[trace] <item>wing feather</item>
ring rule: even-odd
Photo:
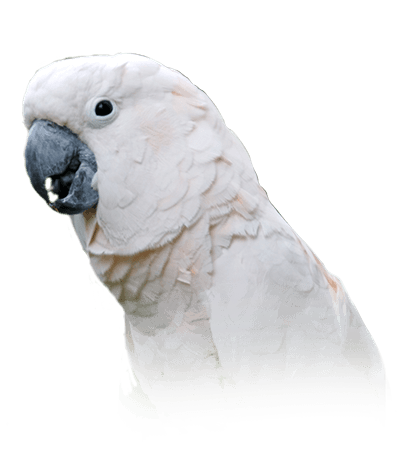
[[[272,232],[268,238],[263,234],[247,239],[233,237],[218,259],[214,260],[213,287],[209,292],[211,308],[211,330],[224,375],[235,383],[246,382],[242,385],[280,385],[284,382],[295,386],[316,378],[319,396],[331,384],[334,392],[343,391],[352,403],[358,404],[364,399],[366,404],[372,403],[376,406],[382,401],[384,376],[380,355],[360,317],[339,280],[330,274],[306,244],[283,222],[280,231]],[[323,390],[319,386],[322,382]]]

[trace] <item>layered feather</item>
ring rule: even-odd
[[[276,387],[287,381],[294,388],[297,379],[339,379],[344,376],[380,397],[377,386],[383,383],[383,370],[376,346],[338,279],[331,274],[270,203],[265,192],[259,185],[247,152],[237,137],[226,126],[218,110],[206,95],[181,74],[146,58],[133,55],[119,55],[114,57],[93,57],[59,62],[38,73],[29,88],[25,102],[25,120],[28,127],[35,118],[44,118],[68,127],[78,134],[95,155],[99,169],[92,183],[99,192],[99,206],[73,218],[75,229],[97,275],[123,306],[126,316],[128,349],[133,370],[144,391],[160,409],[170,395],[180,401],[187,388],[195,398],[204,386],[207,393],[217,394],[233,385],[270,385]],[[120,111],[117,118],[106,127],[97,127],[88,119],[87,110],[94,98],[106,97],[115,101]]]

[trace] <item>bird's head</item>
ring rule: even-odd
[[[143,56],[121,54],[113,56],[96,56],[75,58],[58,61],[38,71],[29,84],[24,100],[24,120],[29,132],[26,150],[26,168],[34,188],[54,210],[67,214],[78,214],[98,204],[97,211],[98,220],[111,244],[118,246],[128,244],[131,239],[150,239],[150,246],[176,235],[184,227],[195,222],[201,210],[203,195],[214,183],[219,171],[232,185],[232,178],[226,174],[235,155],[218,167],[216,161],[223,157],[223,150],[232,147],[233,138],[216,108],[205,94],[180,73]]]

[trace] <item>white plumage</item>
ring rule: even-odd
[[[68,128],[94,153],[98,168],[92,182],[99,195],[98,206],[72,216],[73,224],[95,272],[124,308],[127,346],[135,391],[133,397],[141,407],[155,409],[159,414],[184,410],[244,406],[256,410],[289,406],[294,409],[314,406],[338,409],[347,405],[351,411],[360,406],[371,408],[383,401],[384,389],[383,366],[375,344],[339,280],[331,274],[270,203],[264,190],[260,187],[247,152],[237,137],[226,126],[216,107],[205,94],[181,74],[147,58],[135,55],[81,57],[59,61],[37,72],[28,87],[24,102],[25,125],[29,128],[35,120],[47,120]],[[95,105],[104,98],[115,106],[108,117],[95,116]]]

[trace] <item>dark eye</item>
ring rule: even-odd
[[[110,114],[113,110],[113,106],[110,101],[106,100],[102,100],[97,104],[95,108],[95,112],[97,116],[106,116]]]

